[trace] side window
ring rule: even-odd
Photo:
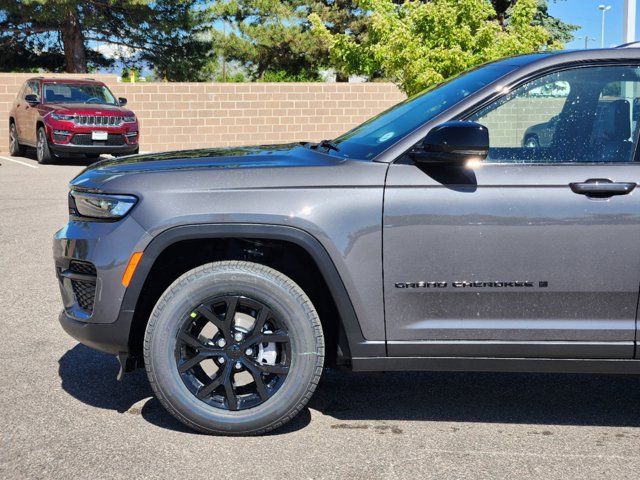
[[[36,95],[40,98],[39,91],[38,82],[36,81],[31,81],[27,83],[25,90],[24,95],[28,95],[31,94]]]
[[[524,84],[467,118],[488,127],[491,145],[488,161],[504,163],[525,163],[628,162],[633,161],[634,144],[640,119],[640,67],[608,66],[604,67],[584,67],[553,73]]]

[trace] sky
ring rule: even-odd
[[[623,43],[623,26],[622,21],[624,4],[624,0],[549,0],[549,7],[550,14],[572,24],[582,27],[574,33],[574,40],[564,46],[568,49],[580,49],[584,48],[585,37],[589,37],[588,48],[599,48],[601,37],[601,23],[602,15],[597,6],[603,4],[612,8],[605,13],[605,47]],[[640,33],[638,19],[636,14],[636,39]],[[640,13],[640,0],[637,0],[637,14]]]

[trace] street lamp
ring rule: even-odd
[[[605,13],[612,8],[611,7],[610,5],[606,6],[602,4],[598,6],[598,8],[602,13],[601,34],[601,48],[604,48],[605,26]]]
[[[578,40],[583,40],[584,38],[584,49],[588,49],[588,43],[596,41],[597,40],[587,35],[583,36],[585,37],[579,36],[575,38]]]

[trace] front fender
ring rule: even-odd
[[[357,315],[346,288],[332,259],[327,251],[317,239],[303,230],[291,226],[260,224],[195,224],[174,227],[166,230],[156,236],[147,246],[133,278],[125,293],[121,307],[121,316],[131,319],[144,284],[156,260],[164,250],[173,244],[185,240],[231,238],[258,238],[288,241],[299,246],[309,253],[316,263],[328,286],[341,315],[351,357],[386,356],[385,340],[371,341],[365,340]]]

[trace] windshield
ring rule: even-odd
[[[494,64],[481,67],[459,76],[439,86],[430,88],[394,106],[346,133],[335,139],[334,143],[339,147],[339,151],[332,154],[359,159],[369,159],[373,158],[393,144],[415,130],[428,121],[465,98],[517,68],[517,65]]]
[[[116,105],[116,99],[106,86],[97,84],[83,84],[45,83],[43,87],[44,103],[73,103],[96,104],[103,104]]]

